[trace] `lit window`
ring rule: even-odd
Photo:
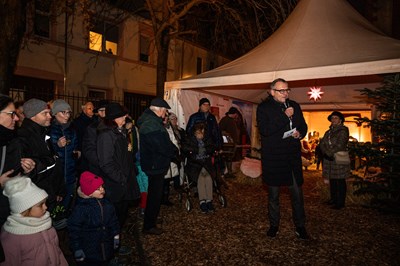
[[[107,23],[103,21],[95,25],[89,33],[89,49],[97,51],[116,55],[118,50],[118,46],[119,30],[118,26]]]

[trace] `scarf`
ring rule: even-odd
[[[12,234],[19,235],[29,235],[44,231],[52,227],[52,221],[49,212],[46,212],[43,216],[39,218],[33,217],[25,217],[20,214],[12,214],[8,216],[7,220],[3,226],[4,230]]]

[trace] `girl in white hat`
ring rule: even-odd
[[[68,265],[68,264],[59,246],[59,242],[56,231],[52,226],[52,222],[45,202],[48,196],[46,192],[32,183],[31,179],[25,176],[21,176],[12,178],[5,183],[3,194],[8,197],[10,205],[11,212],[1,230],[0,237],[5,253],[5,260],[1,265],[16,265],[20,266],[45,265]]]

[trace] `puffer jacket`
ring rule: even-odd
[[[330,126],[329,130],[325,132],[324,136],[321,140],[320,145],[321,151],[323,155],[323,177],[330,179],[344,179],[350,177],[350,165],[339,165],[335,163],[334,158],[334,153],[341,151],[346,151],[349,139],[349,131],[347,127],[343,125],[336,126]]]
[[[149,176],[154,175],[165,175],[169,169],[171,161],[178,153],[176,146],[171,141],[167,132],[162,123],[162,118],[158,117],[154,112],[149,109],[146,109],[138,120],[140,147],[139,149],[140,153],[140,161],[142,170]]]
[[[77,136],[75,130],[69,123],[65,125],[60,124],[55,120],[53,120],[49,131],[49,135],[50,135],[53,148],[59,158],[61,163],[63,167],[64,176],[66,184],[70,184],[75,182],[76,163],[76,159],[74,159],[73,155],[73,151],[78,149],[78,143]],[[65,136],[69,144],[64,147],[59,147],[57,143],[62,136]]]
[[[51,228],[37,233],[21,235],[12,234],[2,229],[0,239],[3,244],[6,259],[4,263],[0,263],[1,266],[41,266],[45,265],[54,266],[67,266],[68,264],[59,246],[59,240],[55,229],[52,226]]]
[[[107,199],[100,199],[88,197],[81,192],[80,188],[78,188],[78,194],[79,198],[68,220],[68,229],[70,241],[70,246],[73,252],[79,250],[83,250],[87,260],[92,261],[105,261],[113,257],[114,251],[114,237],[120,233],[120,228],[114,207]]]

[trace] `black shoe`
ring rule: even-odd
[[[213,205],[211,200],[210,202],[208,202],[206,203],[208,211],[209,212],[214,212],[215,210],[214,206]]]
[[[310,239],[309,238],[309,236],[305,228],[306,227],[296,227],[296,228],[295,232],[298,238],[304,240]]]
[[[267,236],[271,237],[272,238],[276,237],[279,232],[279,228],[275,226],[271,226],[267,232]]]
[[[143,234],[152,235],[160,235],[164,232],[161,228],[153,227],[154,228],[147,229],[143,229]]]
[[[203,202],[200,204],[200,209],[202,213],[207,214],[209,210],[208,211],[207,203]]]

